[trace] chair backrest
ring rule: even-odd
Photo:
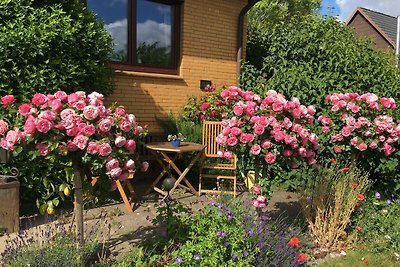
[[[217,137],[222,131],[222,125],[220,121],[205,121],[203,122],[202,131],[202,144],[206,146],[205,153],[206,157],[219,157],[217,153],[220,148],[219,144],[217,142]]]

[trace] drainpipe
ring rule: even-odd
[[[398,60],[399,62],[400,39],[400,16],[397,16],[397,23],[396,40],[396,67],[399,67],[399,63]]]
[[[236,75],[237,79],[237,83],[238,83],[240,75],[242,57],[243,49],[243,45],[244,25],[244,19],[246,14],[259,0],[248,0],[247,4],[241,11],[238,18],[238,22],[237,43],[237,73]]]

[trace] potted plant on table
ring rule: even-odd
[[[176,135],[169,134],[168,137],[168,141],[170,141],[172,146],[175,147],[179,147],[182,140],[183,143],[184,139],[183,134],[179,133]]]

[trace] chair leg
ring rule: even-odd
[[[198,193],[200,197],[202,192],[201,191],[202,178],[202,174],[200,171],[199,180],[199,190]]]

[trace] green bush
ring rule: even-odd
[[[70,1],[64,0],[51,1],[33,0],[5,0],[0,3],[0,57],[0,95],[14,94],[20,101],[30,99],[35,92],[52,93],[61,90],[68,92],[81,90],[90,92],[96,91],[106,95],[111,94],[111,70],[109,66],[109,56],[111,52],[111,39],[101,23],[97,22],[95,15],[88,10],[77,0]]]
[[[390,96],[398,100],[400,96],[400,83],[399,70],[395,66],[395,56],[390,53],[379,52],[371,46],[371,42],[356,38],[350,30],[334,18],[310,15],[301,20],[295,19],[283,22],[271,28],[251,28],[248,33],[247,52],[248,63],[244,66],[241,78],[241,86],[247,90],[265,91],[272,89],[289,96],[299,98],[301,102],[314,105],[318,108],[323,108],[325,105],[323,100],[326,95],[333,92],[355,92],[362,93],[371,92],[381,95]]]

